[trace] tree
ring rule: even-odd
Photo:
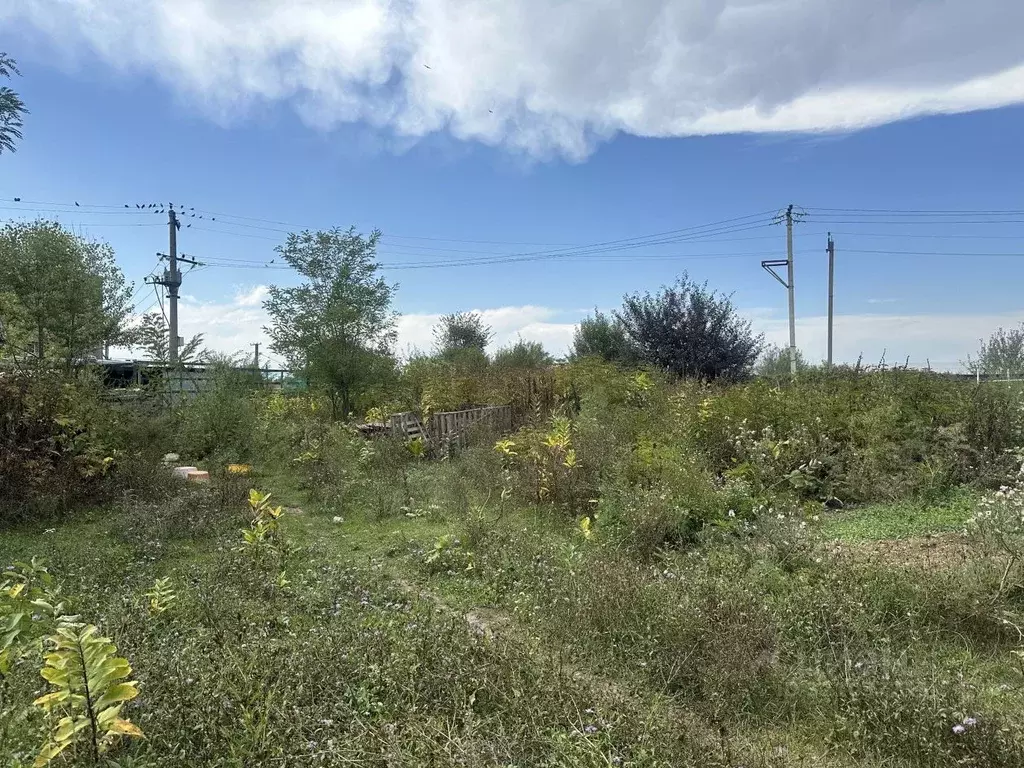
[[[57,222],[38,221],[31,223],[6,224],[0,231],[0,314],[4,319],[7,341],[4,351],[10,354],[26,353],[30,346],[34,346],[34,356],[39,359],[62,359],[68,367],[75,360],[96,352],[108,344],[125,343],[129,338],[128,319],[130,315],[132,286],[126,283],[109,245],[87,240],[65,229]]]
[[[785,379],[791,375],[790,356],[789,348],[773,344],[768,346],[763,350],[755,369],[756,375],[772,379]],[[811,367],[806,361],[799,347],[796,351],[796,366],[797,372],[802,372],[807,370]]]
[[[169,329],[162,313],[154,312],[142,316],[139,326],[135,329],[133,346],[141,347],[152,361],[165,363],[169,361]],[[178,361],[183,364],[202,362],[210,357],[211,353],[203,347],[203,334],[196,334],[178,349]]]
[[[29,113],[17,92],[4,85],[0,90],[0,153],[15,151],[15,141],[22,139],[23,115]],[[13,75],[21,75],[14,60],[4,52],[0,52],[0,77],[9,78]]]
[[[632,362],[635,356],[626,337],[622,324],[613,316],[608,316],[595,308],[594,317],[585,317],[574,331],[573,346],[570,354],[571,358],[599,357],[609,362],[627,363]]]
[[[527,370],[544,368],[553,364],[554,358],[545,350],[540,342],[518,339],[515,343],[501,348],[495,352],[493,359],[494,366],[498,368]]]
[[[346,231],[335,228],[325,231],[289,234],[285,244],[276,249],[286,263],[307,279],[296,287],[271,286],[264,305],[273,323],[267,330],[271,338],[271,348],[285,357],[293,368],[303,368],[311,385],[321,386],[330,397],[334,416],[351,414],[358,397],[368,391],[385,375],[394,375],[396,364],[391,350],[396,338],[395,317],[391,304],[396,286],[390,285],[379,275],[375,255],[381,232],[373,231],[367,238],[357,234],[353,227]]]
[[[994,375],[1019,374],[1024,372],[1024,322],[1020,327],[1007,330],[1001,327],[991,335],[988,341],[982,341],[977,358],[968,357],[966,364],[970,371]]]
[[[763,346],[763,335],[752,333],[750,322],[738,316],[729,296],[710,291],[705,283],[698,286],[684,273],[674,285],[663,287],[658,295],[636,294],[626,296],[621,311],[615,313],[616,320],[621,323],[627,339],[641,361],[661,368],[677,375],[708,379],[722,378],[734,381],[748,376]]]
[[[464,350],[475,350],[483,353],[494,336],[490,327],[484,323],[481,314],[474,312],[461,312],[443,315],[433,329],[436,352],[442,357],[455,355]]]

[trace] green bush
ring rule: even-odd
[[[177,406],[179,453],[184,456],[199,458],[217,456],[218,460],[245,462],[253,460],[263,447],[257,443],[258,432],[257,427],[258,410],[255,400],[260,383],[252,371],[235,369],[222,364],[210,369],[211,377],[196,395],[183,399]]]
[[[91,429],[91,390],[88,385],[41,372],[0,374],[0,499],[0,525],[31,515],[66,511],[102,493],[104,477],[114,464],[113,448],[101,443]]]
[[[1024,746],[1013,734],[1015,728],[1001,718],[979,710],[978,694],[964,674],[934,667],[928,662],[915,661],[915,648],[908,648],[901,656],[868,661],[844,658],[841,666],[831,672],[830,683],[835,695],[837,713],[831,739],[855,756],[876,760],[898,758],[902,765],[936,768],[958,765],[968,765],[980,768],[1007,768],[1024,763]]]

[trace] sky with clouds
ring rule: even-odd
[[[32,109],[18,153],[0,159],[0,212],[11,217],[51,216],[114,245],[130,278],[140,283],[164,245],[158,221],[116,209],[142,200],[181,200],[208,213],[182,230],[182,249],[206,261],[207,269],[186,277],[181,326],[227,352],[261,341],[265,285],[292,278],[269,261],[285,232],[301,227],[348,226],[383,229],[381,261],[399,283],[400,347],[429,347],[431,323],[445,311],[480,310],[502,344],[522,336],[563,352],[585,307],[613,308],[624,292],[654,289],[685,270],[733,297],[771,341],[785,340],[784,293],[759,268],[759,260],[782,256],[782,233],[770,217],[789,201],[805,213],[797,234],[799,342],[812,359],[823,356],[824,233],[838,233],[837,357],[907,357],[953,367],[996,327],[1020,321],[1015,285],[1024,277],[1024,206],[1018,181],[1024,165],[1016,137],[1024,133],[1024,3],[1014,0],[939,2],[932,0],[600,0],[554,3],[542,0],[0,0],[0,31],[24,73],[14,84]],[[552,250],[640,237],[640,246],[551,258]],[[650,235],[687,229],[698,234],[661,241]],[[503,262],[503,258],[547,252],[538,262]],[[140,289],[138,310],[152,309],[155,298]],[[709,226],[740,217],[752,226]]]
[[[1024,66],[1019,52],[1024,6],[1015,0],[977,0],[973,2],[826,0],[602,0],[554,3],[549,0],[346,0],[5,0],[0,6],[0,19],[23,21],[59,45],[61,55],[71,60],[88,50],[116,70],[151,74],[214,119],[233,117],[256,102],[291,101],[307,124],[318,127],[362,120],[410,138],[445,129],[458,138],[516,147],[534,155],[555,152],[581,159],[597,142],[618,132],[659,137],[745,132],[826,131],[860,128],[914,116],[1003,106],[1024,101]]]
[[[904,363],[909,356],[914,364],[957,371],[980,341],[998,327],[1012,327],[1024,322],[1024,310],[1004,313],[899,315],[889,314],[838,315],[834,326],[836,359],[853,362],[862,357],[865,363]],[[249,350],[253,341],[261,342],[264,355],[277,362],[268,346],[270,338],[258,329],[267,324],[267,315],[258,301],[266,292],[266,286],[257,286],[224,303],[215,302],[203,303],[186,296],[182,310],[182,335],[189,336],[201,332],[211,348],[229,352]],[[494,333],[491,350],[513,343],[518,339],[540,342],[557,356],[568,352],[578,319],[587,313],[583,310],[568,310],[526,305],[494,308],[476,307],[469,310],[479,312]],[[398,340],[396,348],[401,357],[414,350],[429,351],[433,344],[432,328],[441,317],[438,313],[401,314],[397,322]],[[766,343],[784,346],[788,343],[788,321],[776,308],[742,308],[755,332],[764,334]],[[798,338],[811,360],[824,359],[827,341],[826,316],[802,316],[797,323]]]

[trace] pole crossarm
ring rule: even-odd
[[[784,278],[774,271],[774,267],[784,267],[788,266],[789,261],[785,259],[777,260],[762,260],[761,263],[762,268],[770,274],[784,287],[788,289],[789,285],[788,283]]]

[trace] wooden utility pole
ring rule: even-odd
[[[830,369],[833,363],[833,330],[834,308],[834,259],[835,255],[834,246],[834,242],[830,233],[828,233],[827,247],[828,259],[828,295],[827,318],[827,364]]]

